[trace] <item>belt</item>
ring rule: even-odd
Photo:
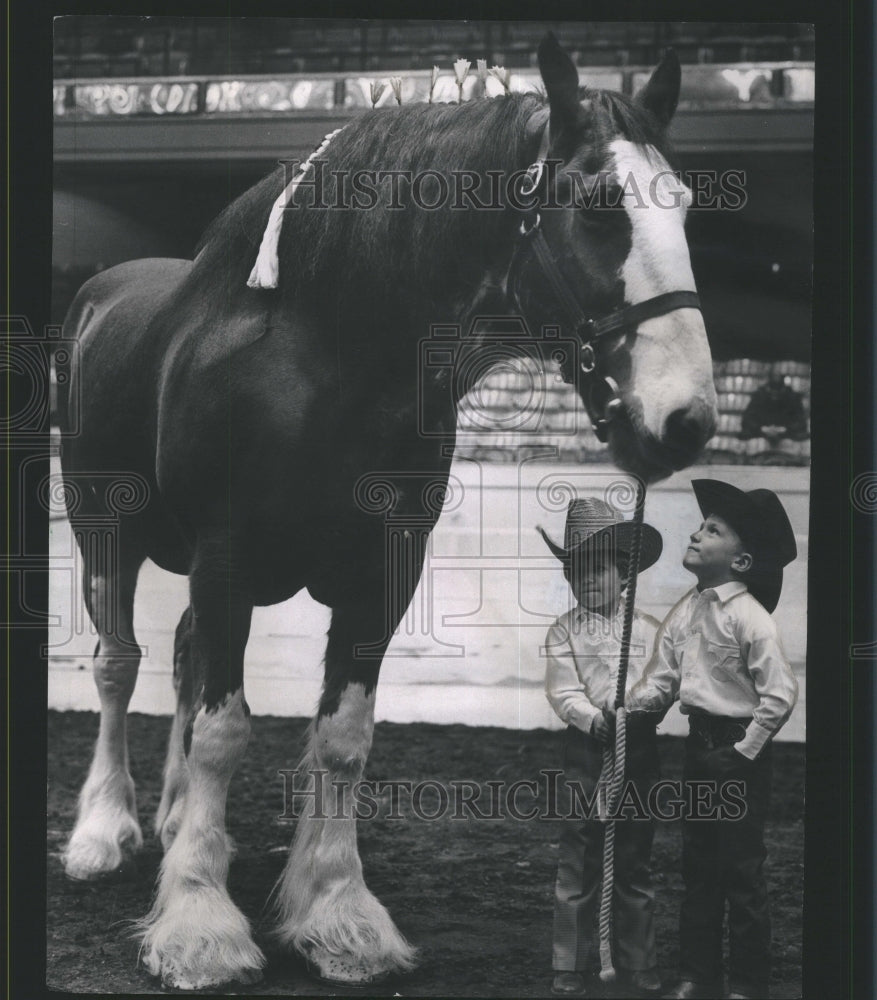
[[[691,713],[689,717],[690,734],[711,749],[715,747],[733,744],[744,739],[751,717],[742,718],[715,716],[697,713]]]

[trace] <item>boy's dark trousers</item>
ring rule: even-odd
[[[596,922],[601,897],[603,840],[606,824],[599,819],[562,819],[555,897],[553,951],[553,970],[587,972],[590,962],[596,959],[598,940]],[[657,965],[653,912],[654,903],[649,865],[654,829],[653,818],[616,820],[613,909],[614,961],[620,969],[639,972]],[[602,745],[596,739],[570,725],[563,737],[563,768],[558,805],[561,815],[569,815],[572,800],[564,793],[566,783],[579,783],[589,802],[594,796],[602,769]],[[632,780],[646,809],[650,788],[659,778],[654,723],[640,717],[644,725],[627,726],[626,780]]]
[[[692,714],[685,747],[684,782],[712,781],[719,787],[733,780],[744,784],[745,815],[741,818],[699,819],[689,815],[683,822],[683,874],[685,889],[680,915],[680,978],[710,985],[722,982],[722,933],[726,899],[729,905],[729,991],[757,997],[768,997],[771,937],[767,891],[763,867],[765,858],[764,827],[770,799],[771,773],[771,748],[769,744],[755,761],[747,761],[731,745],[743,738],[748,720]]]

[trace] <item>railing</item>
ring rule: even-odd
[[[57,80],[52,90],[55,119],[108,118],[148,116],[216,116],[289,114],[298,112],[347,113],[372,106],[372,83],[388,81],[387,73],[316,73],[225,77],[211,76],[146,77]],[[760,63],[683,65],[679,107],[684,111],[723,108],[764,110],[811,106],[814,100],[815,70],[812,62]],[[633,94],[643,86],[651,70],[643,67],[586,67],[579,70],[581,84]],[[425,71],[402,72],[401,103],[423,102],[430,97],[430,73]],[[463,99],[501,96],[503,87],[491,76],[484,85],[472,71],[464,84]],[[434,102],[457,101],[458,93],[452,73],[442,72],[431,91]],[[541,85],[537,69],[513,70],[511,91],[537,91]],[[391,88],[386,86],[375,106],[389,106],[395,99]]]

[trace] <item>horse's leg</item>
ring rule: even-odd
[[[173,679],[177,702],[169,738],[165,764],[162,796],[155,820],[155,833],[160,837],[165,850],[169,848],[179,828],[182,816],[189,776],[184,747],[184,732],[193,720],[196,680],[194,676],[191,654],[192,609],[187,607],[179,622],[175,633],[173,663]]]
[[[164,857],[152,910],[142,922],[144,932],[141,953],[146,968],[169,986],[185,989],[198,989],[235,981],[249,983],[259,979],[265,958],[253,942],[248,921],[232,901],[226,889],[229,855],[225,831],[226,800],[230,779],[245,750],[250,730],[249,711],[243,696],[243,660],[252,611],[252,602],[236,593],[233,584],[223,573],[204,575],[196,563],[191,579],[190,656],[195,677],[205,678],[194,720],[184,734],[189,778],[177,832]]]
[[[65,869],[68,876],[77,879],[94,879],[119,869],[128,856],[143,845],[137,814],[134,783],[129,772],[126,726],[127,708],[136,683],[140,654],[133,632],[133,604],[138,571],[143,559],[138,549],[118,544],[118,534],[104,531],[80,531],[74,527],[83,558],[83,589],[86,606],[99,636],[93,659],[94,676],[101,704],[99,732],[90,769],[79,799],[77,820],[64,854]]]
[[[191,654],[191,640],[192,614],[191,607],[186,607],[175,632],[173,663],[173,680],[177,701],[166,753],[161,801],[155,817],[155,832],[160,838],[165,851],[169,848],[179,828],[183,813],[186,793],[189,781],[189,770],[184,747],[184,735],[187,727],[191,727],[194,717],[196,693],[203,684],[203,679],[195,676]],[[231,836],[226,836],[229,852],[235,852]]]
[[[375,691],[381,659],[355,659],[354,644],[375,642],[386,621],[383,605],[334,608],[327,646],[325,680],[318,713],[309,730],[309,747],[302,765],[304,802],[286,867],[276,888],[279,940],[301,952],[323,977],[336,981],[367,982],[389,971],[411,968],[415,953],[396,928],[386,909],[366,887],[358,854],[352,787],[361,776],[372,743]],[[315,782],[321,782],[322,815],[314,811]]]

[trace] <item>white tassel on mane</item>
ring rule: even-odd
[[[279,271],[278,247],[284,212],[297,187],[311,167],[313,159],[324,152],[333,139],[343,129],[339,128],[326,135],[321,143],[309,156],[293,179],[285,188],[273,204],[254,266],[247,281],[248,288],[277,288]]]
[[[324,152],[333,138],[341,131],[343,127],[326,135],[321,143],[307,159],[293,179],[284,189],[272,207],[254,266],[247,280],[247,287],[263,289],[277,288],[279,271],[278,247],[284,212],[297,187],[311,167],[313,159]],[[498,66],[487,69],[485,60],[477,60],[478,74],[487,97],[486,86],[487,75],[492,75],[501,83],[506,95],[510,93],[510,71]],[[461,104],[463,85],[472,63],[461,58],[454,63],[454,71]],[[371,105],[376,105],[386,87],[386,82],[371,81]],[[390,81],[397,103],[401,104],[401,78],[393,77]],[[433,102],[433,92],[439,71],[438,67],[433,67],[429,90],[429,103]]]

